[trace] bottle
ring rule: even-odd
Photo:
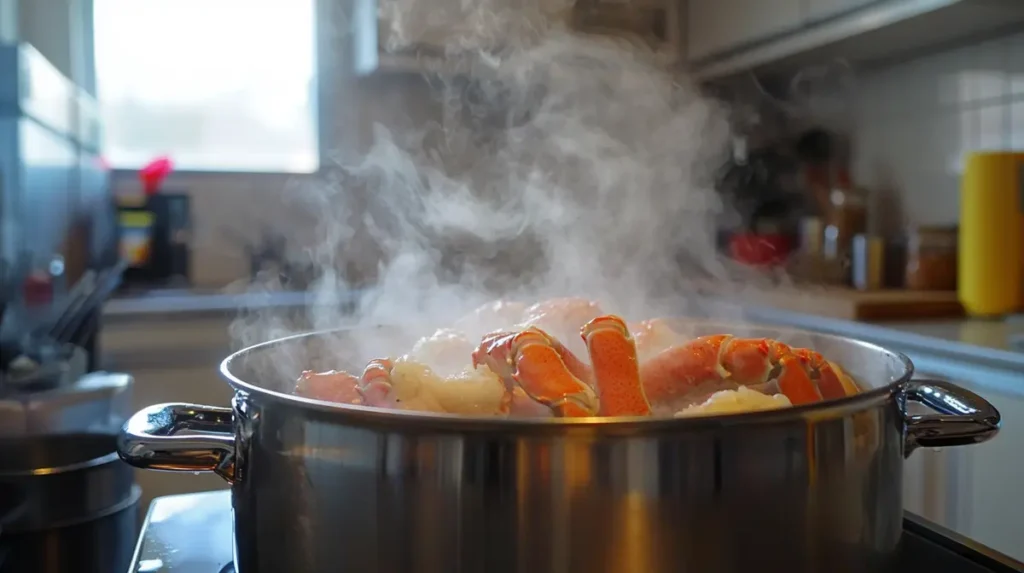
[[[967,157],[961,187],[958,271],[958,297],[967,314],[973,316],[999,316],[1009,314],[1021,308],[1024,274],[1024,196],[1024,153],[1000,152],[974,152]]]

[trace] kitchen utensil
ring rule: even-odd
[[[1024,308],[1024,202],[1024,153],[996,152],[976,152],[967,156],[961,183],[958,272],[958,289],[963,306],[968,314],[978,316],[1003,315]]]
[[[669,418],[506,419],[491,417],[463,417],[329,404],[290,395],[291,380],[303,369],[351,368],[382,349],[370,347],[399,333],[385,328],[328,331],[275,340],[240,351],[223,362],[221,371],[236,392],[232,409],[179,403],[155,405],[138,412],[124,425],[118,447],[124,461],[143,469],[218,473],[232,484],[236,568],[239,573],[332,572],[341,564],[354,571],[515,571],[607,573],[629,571],[880,571],[893,564],[901,534],[903,461],[915,448],[963,445],[989,440],[999,429],[1001,415],[981,397],[946,382],[912,380],[913,366],[907,357],[858,340],[781,329],[679,320],[673,327],[691,335],[727,332],[743,336],[771,336],[816,349],[847,367],[866,390],[859,395],[828,403],[724,417]],[[908,414],[906,401],[920,402],[938,414]]]
[[[58,434],[54,435],[20,436],[13,439],[0,439],[0,490],[16,488],[25,504],[24,508],[5,525],[2,541],[7,550],[0,572],[42,571],[57,573],[102,573],[125,570],[131,558],[141,489],[135,484],[133,470],[119,462],[115,449],[116,436],[109,434]]]

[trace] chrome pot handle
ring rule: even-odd
[[[118,453],[122,460],[136,468],[170,471],[195,472],[215,472],[229,482],[234,481],[236,453],[232,410],[228,408],[179,403],[152,405],[134,414],[123,426],[118,438]]]
[[[965,445],[983,442],[993,437],[1000,430],[1001,416],[997,409],[981,396],[949,382],[938,380],[910,380],[903,390],[903,406],[906,432],[905,441],[905,456],[919,447],[943,447]],[[905,411],[905,400],[917,402],[939,413],[912,416]]]

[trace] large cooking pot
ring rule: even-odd
[[[890,566],[901,535],[903,459],[918,447],[941,447],[979,443],[997,434],[1001,415],[980,396],[945,382],[912,380],[913,365],[905,356],[862,342],[826,335],[767,328],[681,321],[676,327],[696,335],[717,332],[772,337],[816,349],[847,367],[866,389],[862,394],[829,403],[764,412],[705,418],[506,419],[441,415],[338,405],[297,397],[288,393],[299,370],[354,367],[374,352],[384,330],[340,330],[295,336],[257,345],[225,359],[221,371],[236,392],[231,409],[178,403],[157,405],[141,410],[122,428],[120,456],[135,467],[173,471],[216,472],[232,484],[237,573],[260,573],[357,571],[599,573],[787,571],[878,572]],[[919,402],[933,413],[908,413],[908,402]]]

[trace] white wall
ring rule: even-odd
[[[863,184],[887,192],[898,208],[891,211],[884,224],[891,232],[908,224],[952,224],[959,220],[959,184],[962,157],[970,150],[1024,149],[1024,32],[925,56],[866,74],[860,79],[858,121],[855,134],[855,173]]]
[[[7,43],[11,43],[17,40],[18,16],[18,0],[0,0],[0,42]]]

